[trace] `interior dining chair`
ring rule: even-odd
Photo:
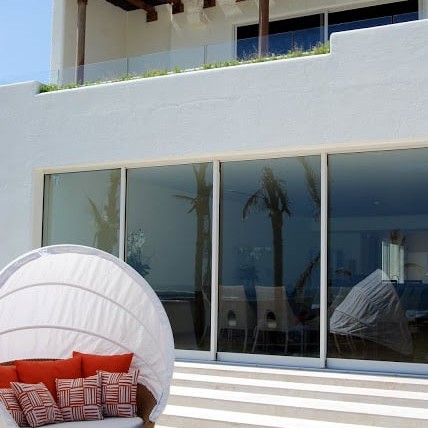
[[[247,351],[246,350],[248,338],[248,333],[254,329],[255,323],[255,317],[247,299],[243,285],[236,285],[232,286],[219,286],[219,334],[222,334],[222,332],[227,331],[227,335],[229,342],[233,337],[233,332],[240,331],[244,331],[243,352]]]
[[[283,333],[285,337],[284,342],[284,353],[287,353],[288,349],[289,336],[290,332],[297,332],[300,337],[300,351],[303,352],[303,345],[304,341],[303,332],[303,325],[295,315],[288,301],[284,287],[262,286],[256,286],[257,310],[257,324],[255,330],[255,334],[252,352],[254,352],[259,344],[260,333],[271,332],[278,332]]]

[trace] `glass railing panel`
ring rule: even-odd
[[[236,58],[239,60],[243,60],[256,57],[258,54],[258,37],[252,37],[254,38],[249,38],[237,40],[237,47]]]
[[[150,71],[155,70],[171,70],[170,52],[159,52],[157,53],[148,54],[140,56],[130,57],[128,63],[129,67],[127,72],[131,75],[142,75]]]
[[[127,60],[128,59],[124,58],[103,62],[85,65],[84,70],[84,82],[89,82],[103,81],[114,80],[119,78],[127,74]]]
[[[317,27],[300,30],[294,32],[294,36],[293,47],[302,50],[310,50],[315,46],[323,42],[324,38],[324,26],[320,26],[322,27]]]
[[[329,36],[335,32],[339,32],[357,29],[367,28],[392,24],[392,16],[386,16],[384,17],[379,17],[370,19],[362,20],[347,22],[332,24],[328,26],[328,32]]]
[[[207,45],[205,55],[205,63],[210,64],[227,61],[234,60],[236,53],[236,43],[232,41],[228,42]]]
[[[410,12],[408,13],[396,15],[393,16],[393,23],[397,23],[413,21],[418,20],[418,12]]]
[[[197,46],[189,48],[171,51],[170,59],[171,57],[171,65],[170,72],[177,68],[181,70],[190,70],[201,67],[204,63],[205,59],[205,46]]]
[[[288,33],[283,33],[270,35],[268,39],[269,45],[268,49],[269,55],[278,55],[285,54],[293,49],[294,37],[294,32],[286,32]]]

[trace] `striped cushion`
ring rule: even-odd
[[[136,403],[137,383],[139,372],[140,371],[136,370],[129,373],[113,373],[102,371],[98,371],[101,375],[102,385],[102,406],[104,416],[132,417],[136,416],[137,407]]]
[[[10,388],[2,388],[0,391],[0,401],[11,415],[19,426],[23,427],[25,426],[29,426],[26,419],[22,409],[12,389]]]
[[[63,416],[64,421],[83,421],[103,419],[101,403],[101,382],[100,375],[95,375],[84,378],[68,379],[57,379],[56,382],[58,404]]]
[[[47,388],[43,383],[33,384],[28,384],[17,382],[11,382],[11,387],[17,398],[27,420],[28,424],[32,427],[37,427],[52,423],[64,422],[61,412],[51,394]]]

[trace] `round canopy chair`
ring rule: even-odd
[[[94,354],[107,354],[134,353],[131,367],[140,371],[138,382],[154,399],[145,416],[145,426],[152,426],[165,407],[168,399],[174,361],[174,343],[169,320],[159,299],[147,282],[131,267],[114,256],[94,248],[72,245],[55,245],[38,249],[25,254],[13,261],[0,272],[0,363],[22,359],[61,359],[70,358],[74,350]]]

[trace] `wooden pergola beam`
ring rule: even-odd
[[[146,3],[145,1],[141,0],[127,0],[128,2],[141,9],[147,12],[146,22],[152,22],[157,20],[158,19],[158,15],[156,9],[152,6]]]
[[[258,52],[260,58],[268,54],[269,46],[269,0],[259,0],[259,41]]]
[[[184,12],[184,5],[181,0],[168,0],[168,3],[171,4],[172,8],[172,13],[175,14]]]
[[[204,8],[208,8],[217,6],[216,5],[216,0],[204,0],[203,7]]]
[[[77,0],[78,9],[77,24],[77,38],[76,61],[76,74],[75,78],[77,84],[83,84],[84,78],[85,51],[85,45],[86,23],[86,14],[87,0]]]

